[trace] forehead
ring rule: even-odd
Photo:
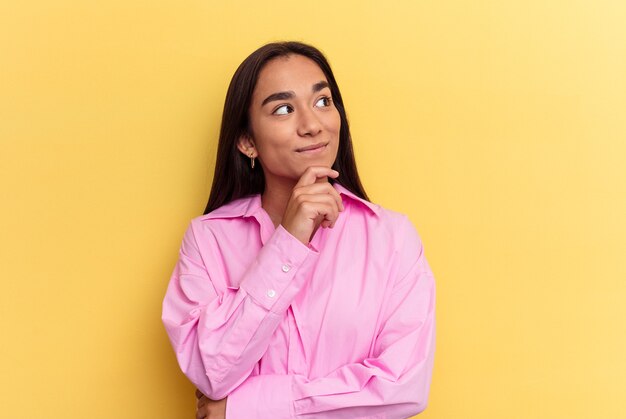
[[[262,100],[261,96],[284,91],[294,91],[296,95],[310,93],[312,85],[322,80],[327,81],[326,77],[320,67],[312,60],[306,57],[299,55],[290,55],[283,57],[278,57],[271,60],[264,66],[259,75],[253,95],[253,100]]]

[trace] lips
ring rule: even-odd
[[[325,146],[329,143],[318,143],[306,147],[300,148],[296,150],[298,152],[314,150]]]

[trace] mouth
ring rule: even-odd
[[[305,147],[297,149],[296,152],[303,153],[313,153],[320,152],[325,149],[328,144],[328,142],[324,143],[319,143],[315,144]]]

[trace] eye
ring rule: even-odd
[[[329,97],[326,96],[321,98],[316,102],[315,106],[327,107],[331,105],[332,101],[333,100]],[[321,106],[320,104],[321,102]]]
[[[275,109],[273,113],[273,114],[280,115],[285,115],[294,111],[293,110],[290,105],[282,105]]]

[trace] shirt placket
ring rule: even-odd
[[[288,345],[286,357],[287,370],[286,374],[292,374],[308,376],[308,370],[304,342],[307,338],[301,334],[304,332],[298,326],[298,322],[296,316],[300,317],[300,321],[303,321],[299,308],[293,308],[294,302],[288,308],[284,321],[287,323],[288,341]],[[276,228],[266,211],[260,207],[252,214],[259,224],[260,230],[260,236],[263,246],[270,239]],[[321,249],[326,233],[326,229],[320,227],[313,236],[310,245],[317,249]],[[284,272],[288,271],[290,267],[282,264],[281,268]],[[307,292],[307,285],[301,292]],[[310,277],[305,280],[310,282]],[[294,311],[298,312],[296,315]]]
[[[300,331],[297,326],[292,305],[288,309],[287,318],[288,324],[289,338],[288,336],[289,345],[287,363],[288,369],[287,374],[307,375],[306,361],[305,359],[304,352],[300,335]]]

